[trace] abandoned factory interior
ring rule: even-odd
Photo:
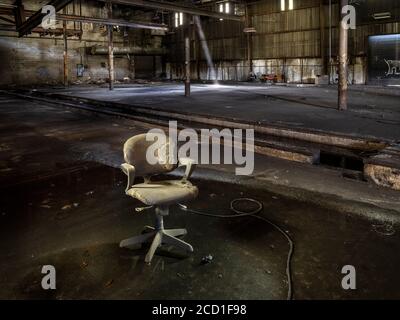
[[[172,315],[183,318],[198,314],[251,316],[250,300],[400,300],[400,60],[400,0],[0,0],[0,300],[152,300],[137,307],[152,315]],[[185,304],[198,300],[198,309]]]

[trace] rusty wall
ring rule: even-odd
[[[56,84],[63,82],[63,41],[59,39],[55,40],[32,38],[20,39],[12,37],[0,37],[0,59],[2,62],[0,83],[7,85],[50,84]],[[74,82],[87,81],[91,80],[96,81],[103,81],[108,78],[108,63],[107,56],[94,56],[86,54],[84,48],[85,43],[77,41],[70,40],[68,44],[68,71],[70,81]],[[122,79],[129,75],[129,60],[125,57],[115,57],[115,65],[116,79]],[[82,64],[86,66],[83,77],[77,77],[77,64]]]
[[[322,74],[322,62],[320,50],[321,33],[319,14],[320,0],[295,0],[295,10],[280,12],[279,0],[265,0],[249,5],[250,25],[255,27],[256,33],[251,36],[251,46],[253,70],[256,74],[270,73],[283,75],[287,82],[298,82],[313,83],[317,75]],[[192,78],[210,80],[214,79],[243,81],[247,79],[250,67],[248,61],[247,36],[243,31],[246,23],[206,18],[201,18],[202,26],[213,65],[208,65],[198,37],[193,29],[191,31],[191,60]],[[0,57],[3,62],[0,72],[0,85],[43,83],[59,83],[62,79],[62,37],[32,35],[22,38],[17,38],[16,33],[0,31]],[[107,42],[105,26],[82,24],[82,41],[76,37],[68,37],[69,71],[71,81],[103,81],[108,77],[106,56],[93,56],[87,54],[85,48],[94,45],[105,46]],[[349,51],[351,55],[349,81],[356,83],[365,83],[366,73],[367,39],[369,35],[395,33],[400,33],[399,19],[386,22],[373,23],[361,19],[358,23],[356,30],[350,30]],[[184,28],[172,28],[166,39],[169,51],[167,76],[172,79],[183,79],[183,48]],[[122,29],[115,33],[115,46],[163,46],[162,36],[153,36],[149,30]],[[332,27],[329,29],[328,2],[324,1],[325,26],[324,27],[326,60],[328,60],[330,29],[332,36],[332,62],[329,68],[332,82],[336,80],[336,68],[335,63],[338,38],[337,27],[338,7],[335,3],[332,8]],[[117,80],[134,76],[132,61],[128,56],[116,56],[115,60]],[[82,15],[88,16],[105,17],[104,5],[98,1],[88,0],[82,7]],[[149,59],[139,59],[137,66],[140,70],[137,75],[141,77],[150,77],[161,73],[160,61],[156,59],[156,70],[149,66]],[[115,10],[116,17],[145,20],[146,14],[135,14],[133,10]],[[24,2],[26,9],[36,10],[44,3],[39,0],[28,0]],[[76,78],[76,68],[78,63],[83,63],[86,69],[83,78]],[[70,4],[66,9],[66,13],[79,15],[80,9]],[[400,10],[399,1],[393,1],[394,15],[398,17]],[[68,29],[79,28],[81,24],[69,22]],[[370,13],[366,11],[365,16],[369,17]]]

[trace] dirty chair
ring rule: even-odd
[[[125,163],[121,165],[121,169],[128,177],[127,186],[125,191],[128,196],[135,198],[144,203],[148,207],[142,208],[136,208],[136,211],[155,207],[155,214],[156,218],[154,227],[146,226],[145,230],[149,232],[121,241],[119,247],[130,247],[136,244],[140,244],[148,242],[152,242],[149,250],[145,258],[145,263],[150,263],[157,248],[164,244],[171,245],[185,250],[188,252],[193,252],[193,246],[176,237],[187,234],[187,229],[164,229],[163,217],[169,215],[169,206],[181,202],[187,201],[196,198],[198,191],[197,187],[193,185],[188,181],[194,169],[194,163],[192,159],[186,158],[179,159],[178,165],[174,164],[173,157],[169,153],[171,145],[175,153],[176,147],[168,137],[165,143],[155,150],[154,155],[159,161],[155,164],[150,164],[146,159],[146,154],[149,146],[153,144],[155,135],[151,133],[147,133],[134,136],[125,142],[123,151]],[[185,166],[186,168],[183,178],[179,180],[151,181],[151,176],[158,174],[164,174],[173,171],[178,166]],[[144,178],[144,183],[134,184],[134,180],[136,176],[140,176]]]

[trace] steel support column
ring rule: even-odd
[[[338,55],[339,59],[339,73],[338,96],[338,110],[347,110],[348,90],[348,55],[348,28],[342,20],[345,15],[346,14],[342,14],[342,8],[348,4],[348,0],[340,0],[340,11],[339,32],[339,51]]]
[[[325,47],[326,49],[325,32],[325,17],[324,0],[320,0],[319,20],[320,28],[320,52],[322,68],[322,75],[326,75],[327,73],[327,69],[326,52]]]
[[[185,95],[186,97],[190,96],[190,33],[191,35],[190,24],[185,31],[184,48],[185,46]]]
[[[64,86],[68,86],[68,52],[67,37],[66,22],[63,22],[63,40],[64,44],[63,55],[63,80]]]
[[[249,68],[249,75],[252,74],[253,70],[252,55],[252,34],[249,32],[246,33],[247,47],[247,61]],[[246,6],[245,11],[245,23],[247,28],[251,27],[251,19],[248,10],[248,6]]]

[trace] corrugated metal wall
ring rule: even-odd
[[[251,19],[251,24],[257,31],[252,37],[252,55],[254,72],[284,74],[287,81],[292,82],[313,82],[316,76],[321,74],[322,66],[320,43],[321,39],[320,24],[320,0],[294,0],[294,10],[281,12],[280,5],[280,0],[264,0],[249,6],[249,12]],[[248,72],[246,33],[243,33],[244,23],[239,22],[202,19],[202,25],[217,74],[218,80],[247,80]],[[365,83],[365,67],[367,51],[367,39],[369,35],[395,33],[400,33],[399,15],[400,11],[399,0],[381,0],[380,7],[384,8],[389,6],[396,21],[390,21],[386,23],[371,21],[370,14],[374,10],[370,7],[359,11],[362,18],[358,18],[356,30],[350,30],[349,51],[352,55],[349,79],[357,83]],[[168,40],[171,54],[169,58],[170,64],[169,69],[171,78],[183,78],[182,68],[183,56],[183,30],[177,28],[175,32]],[[197,53],[200,44],[195,39],[192,43],[192,75],[195,79],[199,74],[201,79],[210,80],[210,72],[203,53]],[[334,3],[332,7],[332,58],[336,57],[338,38],[337,26],[338,16],[338,5]],[[324,30],[326,56],[329,52],[329,10],[328,1],[324,2],[325,23]],[[336,77],[335,65],[332,69],[332,81]],[[195,64],[196,58],[202,60]]]

